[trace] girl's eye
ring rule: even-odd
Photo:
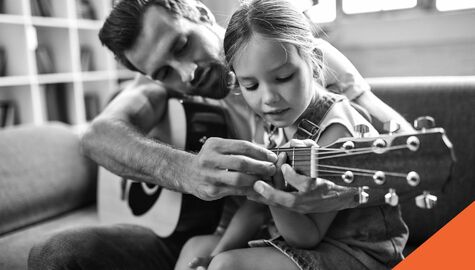
[[[246,90],[251,91],[256,90],[258,86],[258,84],[255,84],[251,85],[243,85],[243,86]]]
[[[276,80],[276,81],[281,82],[286,82],[292,79],[294,74],[295,73],[291,73],[291,74],[281,77],[277,77]]]

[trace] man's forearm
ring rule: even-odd
[[[184,174],[185,164],[190,163],[193,157],[191,153],[178,150],[147,137],[126,123],[120,120],[105,120],[97,119],[83,135],[81,139],[82,152],[102,166],[115,173],[123,177],[135,180],[156,184],[174,190],[186,192],[181,182]]]
[[[398,132],[410,132],[414,130],[410,123],[405,119],[397,112],[385,103],[370,91],[364,91],[359,97],[354,100],[356,103],[366,109],[368,112],[382,123],[387,122],[391,120],[395,121],[400,125]]]

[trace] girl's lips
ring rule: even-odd
[[[289,110],[289,108],[284,108],[286,109],[280,109],[267,112],[264,112],[264,114],[269,115],[278,115],[283,113]]]

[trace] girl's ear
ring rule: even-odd
[[[205,6],[202,2],[197,0],[196,3],[196,7],[200,13],[200,20],[203,22],[207,22],[211,24],[215,24],[216,22],[215,18],[211,11],[210,11],[208,7]]]

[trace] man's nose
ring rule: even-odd
[[[170,66],[174,68],[176,72],[180,75],[182,81],[185,82],[189,82],[194,79],[195,70],[196,70],[198,66],[193,62],[188,62],[172,60],[169,62]]]

